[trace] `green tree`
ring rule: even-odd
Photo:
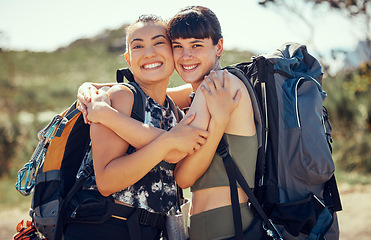
[[[340,167],[348,171],[353,171],[371,173],[371,98],[369,97],[371,92],[371,62],[361,64],[358,69],[344,73],[339,73],[333,77],[329,77],[324,80],[324,88],[328,92],[328,97],[325,102],[327,106],[333,126],[334,140],[334,157],[337,161]]]
[[[14,67],[10,57],[9,52],[4,51],[0,49],[0,61],[2,66],[6,71],[3,70],[4,75],[0,75],[0,107],[1,111],[0,116],[0,176],[8,172],[9,166],[12,159],[17,149],[18,143],[18,137],[20,134],[20,130],[18,121],[16,115],[17,109],[13,100],[14,95],[16,95],[17,90],[14,84]]]
[[[277,7],[281,7],[289,9],[291,11],[295,11],[296,15],[301,13],[296,11],[300,5],[306,7],[310,6],[312,7],[325,6],[330,10],[339,12],[352,19],[360,23],[359,26],[361,26],[361,31],[365,33],[364,39],[370,41],[371,37],[371,31],[370,27],[371,21],[371,0],[304,0],[300,1],[294,0],[264,0],[259,2],[260,5],[266,7],[270,5],[276,5]],[[301,20],[308,22],[307,18]]]
[[[362,36],[360,40],[365,42],[368,49],[371,49],[371,0],[300,0],[302,1],[294,0],[261,0],[257,2],[262,6],[268,8],[273,8],[285,11],[285,16],[295,16],[297,21],[302,22],[307,28],[308,32],[306,42],[311,45],[316,52],[317,48],[314,42],[314,38],[316,33],[316,29],[312,20],[315,14],[321,13],[325,15],[327,10],[338,13],[354,23],[352,30],[356,30],[360,36]],[[342,49],[332,49],[332,57],[335,59],[342,56],[347,52]],[[317,53],[326,73],[329,67],[329,65],[320,53]],[[312,14],[305,14],[309,8]],[[371,55],[366,57],[371,60]],[[371,54],[370,50],[367,54]]]

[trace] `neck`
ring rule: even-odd
[[[168,85],[168,81],[162,81],[158,83],[145,83],[140,81],[136,81],[143,91],[150,97],[158,103],[162,105],[164,105],[165,100],[166,96],[166,90]]]

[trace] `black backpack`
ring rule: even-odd
[[[103,222],[106,218],[111,216],[111,211],[118,211],[123,212],[122,208],[118,209],[116,205],[111,197],[104,197],[97,191],[86,194],[81,190],[84,183],[94,175],[94,170],[92,164],[81,164],[91,156],[90,126],[84,123],[83,117],[81,113],[77,108],[77,102],[74,102],[71,106],[62,113],[55,116],[47,126],[38,133],[39,142],[31,158],[18,173],[16,188],[21,194],[27,196],[33,191],[30,211],[30,215],[39,233],[44,237],[48,239],[62,239],[64,225],[70,221],[74,221],[79,216],[74,216],[76,210],[74,206],[75,202],[79,200],[87,202],[87,212],[94,214],[94,208],[98,205],[105,205],[109,211],[105,211],[87,219],[80,219],[76,221]],[[144,121],[144,107],[145,97],[129,69],[118,69],[116,75],[118,83],[124,84],[134,93],[134,102],[132,110],[131,117],[139,121]],[[173,110],[178,121],[182,116],[181,110],[170,100],[170,106]],[[77,173],[81,171],[81,166],[83,166],[81,174],[76,179]],[[134,148],[129,146],[128,152],[132,152]],[[124,83],[124,78],[128,79],[129,83]]]
[[[307,52],[306,46],[295,43],[286,43],[270,55],[263,55],[253,58],[251,62],[240,63],[225,68],[244,82],[249,92],[253,106],[259,145],[255,179],[254,193],[252,192],[230,155],[226,141],[222,139],[217,151],[222,157],[230,180],[231,190],[231,196],[234,215],[236,239],[248,239],[249,234],[254,232],[264,238],[279,239],[323,239],[329,228],[333,226],[332,236],[326,234],[326,239],[338,239],[336,212],[342,209],[339,195],[334,174],[335,168],[331,153],[331,127],[326,109],[323,104],[326,94],[322,89],[322,73],[320,63]],[[256,216],[249,230],[242,232],[239,210],[236,182],[240,184],[248,196]],[[253,239],[260,239],[257,235]]]

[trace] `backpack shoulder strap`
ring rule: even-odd
[[[122,83],[124,82],[124,78],[125,78],[130,82],[135,82],[134,77],[130,69],[128,68],[121,68],[116,71],[116,79],[118,83]]]
[[[66,207],[72,198],[80,189],[86,181],[93,173],[94,171],[91,166],[88,164],[84,167],[82,176],[79,179],[72,187],[68,193],[65,199],[61,202],[60,211],[58,217],[53,239],[57,240],[62,238],[63,234],[63,230],[64,218]],[[131,117],[139,121],[144,122],[144,110],[145,96],[143,92],[135,81],[127,83],[121,83],[126,86],[133,92],[134,96],[134,101],[132,109]],[[66,115],[66,121],[67,121],[78,113],[74,109]],[[130,145],[127,151],[128,152],[132,151],[136,148]]]
[[[273,239],[283,240],[282,236],[275,225],[272,221],[266,214],[258,200],[255,196],[250,187],[237,166],[229,152],[229,147],[227,142],[223,136],[220,141],[216,151],[222,158],[227,174],[230,186],[230,193],[232,205],[232,210],[233,214],[234,224],[236,239],[242,239],[242,233],[243,235],[242,226],[242,222],[240,212],[240,206],[239,204],[237,187],[236,183],[238,182],[245,193],[248,197],[251,204],[255,209],[267,228],[266,231],[269,229],[271,234],[273,234]]]
[[[144,117],[145,99],[145,95],[143,91],[141,89],[139,85],[135,82],[131,82],[127,83],[123,83],[121,84],[129,88],[132,92],[134,96],[134,101],[131,114],[131,117],[139,121],[144,122]]]
[[[140,87],[135,81],[134,76],[130,69],[128,68],[121,68],[116,71],[116,81],[124,85],[130,89],[134,95],[134,102],[132,110],[131,117],[139,121],[144,122],[144,113],[145,95],[141,88]],[[124,83],[124,78],[125,78],[130,82],[128,83]]]
[[[77,101],[75,101],[70,107],[63,117],[62,118],[62,119],[55,134],[55,136],[60,137],[68,121],[69,121],[76,115],[81,112],[77,109]]]
[[[170,97],[170,96],[167,95],[166,97],[169,104],[170,108],[173,112],[176,118],[177,122],[178,122],[184,117],[184,113],[175,103]]]
[[[258,134],[259,145],[260,147],[263,143],[262,144],[263,139],[261,133],[263,132],[262,111],[257,98],[256,93],[251,82],[247,77],[240,69],[233,67],[230,67],[232,66],[224,68],[226,69],[231,73],[237,77],[243,82],[246,87],[250,97],[252,103],[254,114],[254,119],[256,126]]]
[[[257,95],[252,83],[243,71],[238,68],[233,66],[231,66],[224,68],[237,77],[243,82],[246,87],[250,97],[252,105],[254,115],[254,119],[258,141],[258,155],[256,168],[255,175],[255,183],[256,183],[254,187],[256,188],[263,184],[263,179],[265,167],[265,148],[267,136],[268,133],[265,126],[263,112],[261,106],[259,103]]]

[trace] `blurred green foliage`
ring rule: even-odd
[[[333,136],[335,140],[334,144],[334,157],[339,167],[346,171],[352,171],[366,173],[371,173],[371,138],[370,134],[371,128],[371,62],[364,63],[357,69],[345,72],[341,72],[333,77],[327,77],[324,81],[324,88],[328,94],[328,98],[324,101],[328,109],[333,127]]]
[[[71,104],[76,98],[77,88],[84,82],[115,82],[116,69],[128,66],[123,56],[125,49],[124,26],[116,30],[107,30],[93,39],[80,39],[63,48],[50,52],[10,51],[0,50],[0,106],[1,110],[0,115],[0,176],[9,176],[14,178],[18,169],[28,161],[37,142],[37,132],[45,126],[55,114],[61,112]],[[333,77],[325,77],[323,82],[325,91],[329,94],[325,104],[328,109],[333,126],[334,148],[334,158],[338,165],[346,171],[371,172],[371,140],[370,133],[371,127],[370,118],[371,110],[370,95],[371,63],[368,63],[353,71],[340,73]],[[222,60],[222,66],[244,61],[249,61],[254,54],[246,51],[230,50],[223,53]],[[175,71],[168,86],[177,86],[183,83]]]
[[[41,129],[52,119],[54,115],[64,110],[75,100],[78,87],[85,82],[116,82],[116,69],[128,66],[123,55],[125,51],[125,26],[115,30],[107,30],[92,39],[79,39],[67,46],[51,52],[9,51],[0,48],[0,106],[1,110],[0,115],[0,177],[4,175],[15,177],[17,170],[28,161],[37,142],[37,132]],[[246,58],[250,59],[252,54],[248,52],[226,51],[223,65],[228,65]],[[177,86],[184,83],[175,71],[168,87]]]

